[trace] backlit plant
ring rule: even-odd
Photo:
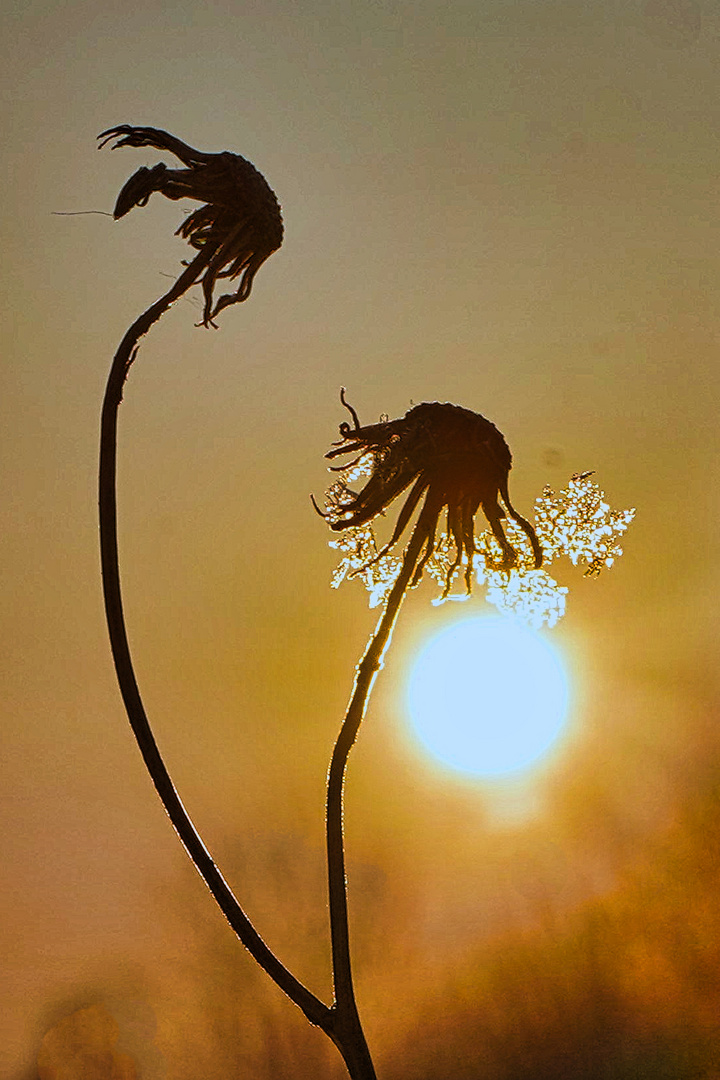
[[[435,403],[419,404],[401,419],[362,427],[354,410],[342,398],[354,421],[340,426],[341,441],[326,455],[332,459],[350,454],[353,460],[339,468],[322,514],[340,538],[332,542],[344,555],[332,583],[358,575],[370,591],[372,604],[383,604],[383,612],[358,667],[348,709],[332,755],[327,788],[327,847],[330,926],[334,996],[329,1006],[303,985],[265,944],[222,876],[180,800],[155,741],[137,685],[124,619],[118,562],[116,487],[117,420],[127,374],[138,353],[139,341],[172,304],[198,283],[204,292],[203,326],[210,327],[222,309],[247,299],[259,266],[282,244],[283,228],[279,202],[261,174],[239,154],[199,152],[161,129],[120,125],[101,133],[101,147],[116,139],[115,147],[151,147],[174,154],[185,168],[173,170],[163,163],[139,169],[121,189],[113,215],[119,219],[157,193],[174,200],[189,198],[201,203],[176,231],[196,252],[170,288],[132,323],[113,358],[102,409],[99,481],[101,560],[106,615],[116,672],[127,714],[149,773],[178,834],[233,930],[258,963],[315,1026],[320,1027],[339,1049],[352,1080],[375,1080],[375,1071],[355,1002],[349,939],[342,808],[345,768],[405,594],[427,573],[440,584],[440,600],[448,599],[459,575],[469,595],[474,578],[501,609],[551,623],[562,613],[564,593],[543,568],[563,554],[595,574],[620,554],[616,539],[627,527],[634,512],[612,513],[587,474],[577,477],[557,496],[547,488],[536,504],[535,527],[514,509],[507,490],[511,458],[505,439],[489,420],[460,406]],[[389,541],[379,548],[372,528],[373,521],[410,488]],[[241,278],[237,291],[214,297],[218,281]],[[490,530],[474,533],[478,512],[484,515]],[[402,554],[394,553],[407,529],[411,533]],[[358,493],[351,486],[360,478],[366,481]],[[444,513],[447,530],[437,534]]]
[[[343,391],[340,398],[352,414],[356,427],[340,424],[341,442],[325,454],[329,460],[352,452],[353,460],[338,470],[338,477],[326,493],[325,510],[321,512],[333,531],[342,531],[341,539],[329,541],[343,556],[331,579],[335,589],[347,578],[359,577],[369,592],[371,608],[385,601],[403,566],[393,551],[422,497],[426,498],[414,529],[421,534],[418,560],[410,580],[410,588],[418,584],[425,570],[443,590],[434,603],[468,598],[474,581],[486,589],[486,599],[504,613],[514,615],[533,626],[554,625],[564,613],[567,590],[552,578],[546,568],[563,555],[574,565],[586,566],[585,576],[597,576],[623,553],[617,541],[634,518],[634,509],[613,512],[589,472],[574,475],[559,495],[547,486],[535,503],[535,526],[519,514],[510,502],[507,479],[512,455],[501,433],[486,418],[456,406],[434,402],[414,407],[402,420],[361,428],[355,411],[347,404]],[[388,542],[379,546],[372,523],[415,481]],[[477,509],[481,508],[491,528],[475,533]],[[454,582],[462,575],[464,592],[450,594]],[[445,530],[437,534],[441,513],[447,511]],[[366,481],[359,494],[351,488],[360,478]]]

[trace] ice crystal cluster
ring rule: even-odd
[[[473,570],[477,584],[485,590],[486,599],[501,611],[536,627],[543,625],[553,626],[564,613],[567,588],[560,585],[547,571],[549,564],[566,556],[574,566],[585,566],[585,576],[596,576],[605,568],[609,568],[622,553],[618,541],[633,519],[636,510],[612,511],[600,488],[590,478],[590,472],[573,476],[566,488],[557,493],[547,486],[535,503],[535,530],[543,551],[543,567],[535,569],[535,557],[526,532],[511,519],[506,520],[507,537],[517,553],[517,565],[509,570],[501,568],[502,552],[496,537],[488,529],[476,537]],[[382,604],[400,571],[401,559],[389,553],[378,556],[379,550],[371,524],[348,529],[329,545],[343,554],[330,582],[335,589],[347,578],[358,577],[368,591],[371,608]],[[439,535],[426,569],[442,589],[455,558],[455,543],[445,532]],[[329,504],[341,499],[343,485],[327,493]],[[465,600],[468,593],[450,594],[446,599]],[[453,580],[464,574],[464,564],[454,569]]]

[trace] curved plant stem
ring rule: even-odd
[[[147,309],[126,332],[114,358],[107,385],[102,412],[99,477],[100,540],[104,597],[108,628],[118,681],[129,719],[139,747],[156,789],[176,830],[194,863],[238,937],[263,969],[303,1012],[309,1021],[329,1033],[333,1018],[332,1011],[291,974],[272,952],[258,934],[220,873],[179,798],[157,747],[141,699],[133,667],[124,620],[118,562],[116,488],[117,417],[125,379],[138,350],[138,343],[151,327],[199,278],[211,257],[210,247],[200,252],[186,268],[168,292]]]
[[[349,754],[366,711],[370,693],[383,661],[400,608],[428,536],[427,527],[433,515],[433,507],[426,504],[419,517],[404,556],[400,573],[390,592],[382,615],[357,669],[353,690],[344,721],[334,749],[328,777],[326,822],[329,900],[336,1021],[336,1027],[353,1050],[352,1063],[346,1058],[352,1080],[375,1080],[376,1076],[360,1021],[354,994],[349,943],[347,892],[343,831],[343,792],[345,771]]]

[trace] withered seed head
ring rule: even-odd
[[[353,409],[346,403],[343,392],[341,399],[352,414],[353,424],[340,424],[341,441],[325,457],[332,459],[350,453],[356,457],[340,469],[347,478],[354,471],[370,475],[361,491],[352,491],[343,477],[331,490],[324,515],[333,531],[366,524],[385,510],[407,487],[413,486],[401,510],[392,537],[378,555],[379,559],[397,543],[422,497],[426,497],[416,527],[425,530],[425,544],[414,573],[413,584],[420,580],[424,566],[434,552],[437,524],[443,509],[447,507],[448,531],[455,545],[456,557],[447,575],[446,595],[456,569],[466,555],[465,581],[469,592],[475,544],[474,527],[476,513],[481,508],[502,550],[502,569],[508,570],[517,564],[517,554],[505,536],[501,523],[508,513],[524,530],[532,545],[536,568],[542,564],[543,553],[533,528],[512,506],[507,487],[512,458],[505,439],[495,426],[483,416],[456,405],[435,402],[416,405],[401,419],[362,427]]]
[[[144,206],[155,191],[172,200],[191,198],[205,204],[189,215],[176,232],[198,251],[205,251],[208,257],[201,277],[205,301],[202,326],[215,326],[214,319],[226,306],[248,299],[256,272],[264,261],[281,246],[283,238],[282,216],[277,198],[259,171],[241,156],[226,152],[211,154],[198,151],[166,132],[156,128],[121,125],[101,132],[99,149],[116,138],[113,148],[149,146],[172,153],[186,168],[172,169],[161,163],[151,168],[142,167],[122,186],[113,215],[117,220],[136,206]],[[214,299],[213,290],[219,278],[234,279],[241,275],[238,291]]]

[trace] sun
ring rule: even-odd
[[[413,665],[407,693],[408,716],[416,737],[433,756],[456,770],[485,777],[496,777],[519,772],[539,761],[557,742],[567,722],[569,683],[559,654],[543,635],[507,618],[469,618],[439,632],[424,648]]]

